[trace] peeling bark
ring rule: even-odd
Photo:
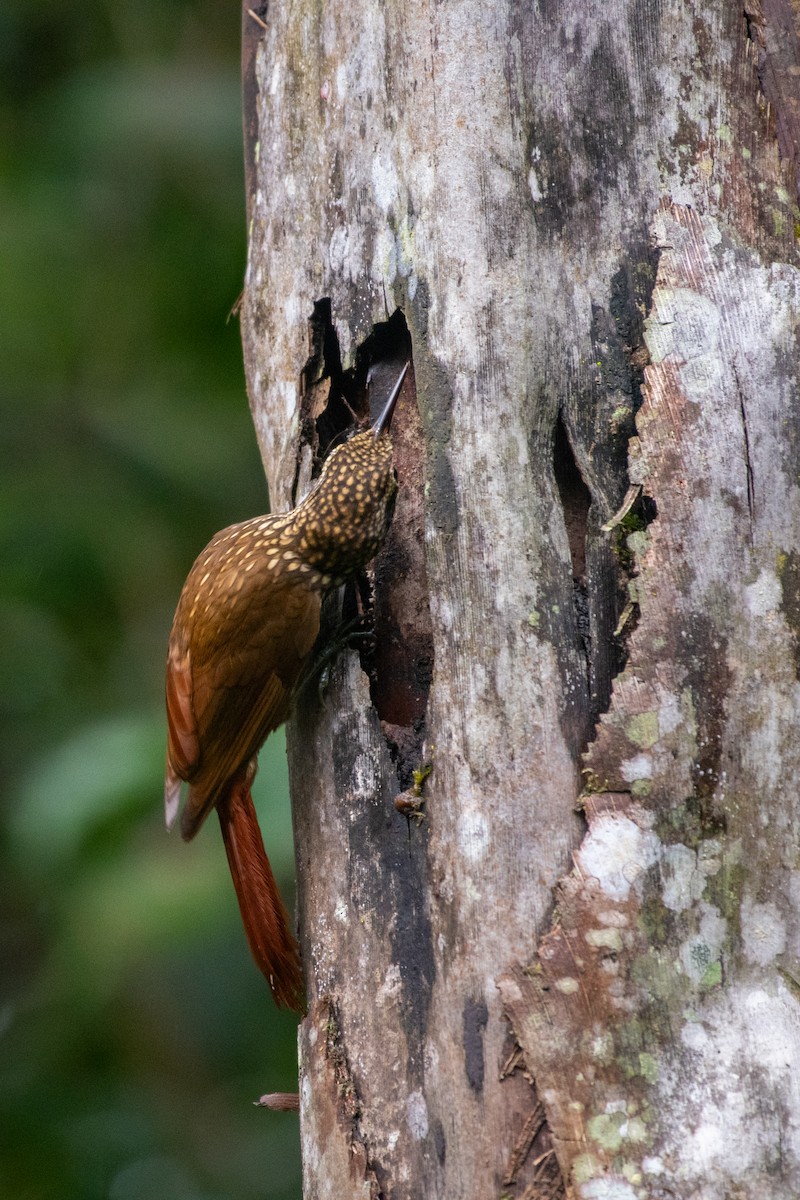
[[[796,18],[776,0],[738,10],[720,0],[404,5],[329,3],[271,7],[245,19],[245,112],[250,248],[242,318],[249,394],[275,509],[286,508],[308,484],[328,443],[355,414],[366,415],[368,374],[412,355],[409,391],[393,425],[401,489],[391,537],[358,601],[375,617],[376,651],[341,658],[322,706],[304,696],[288,733],[309,1015],[301,1026],[301,1115],[305,1197],[479,1198],[792,1197],[800,1191],[800,929],[796,920],[797,720],[800,703],[799,280],[797,258]]]

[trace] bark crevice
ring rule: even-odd
[[[731,367],[738,395],[743,434],[743,448],[746,479],[746,488],[751,540],[755,511],[755,484],[753,462],[751,451],[747,409],[745,395],[741,385],[735,362],[732,362]]]
[[[325,1057],[332,1071],[332,1083],[335,1091],[337,1119],[345,1136],[351,1156],[353,1178],[361,1177],[369,1188],[369,1200],[384,1200],[385,1173],[370,1154],[365,1135],[361,1127],[361,1103],[354,1079],[342,1031],[338,1004],[331,996],[323,996],[318,1005],[325,1033]]]
[[[573,607],[576,633],[585,666],[587,687],[590,696],[594,695],[592,645],[589,590],[587,583],[587,536],[589,513],[592,501],[591,493],[584,480],[572,449],[561,411],[559,411],[554,432],[553,449],[553,464],[554,476],[562,510],[569,548],[572,571]]]

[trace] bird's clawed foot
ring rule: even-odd
[[[318,702],[323,703],[330,681],[331,672],[337,658],[344,650],[359,650],[375,640],[374,629],[366,627],[362,616],[358,616],[340,627],[328,643],[317,655],[306,670],[299,684],[298,693],[304,693],[315,680]]]

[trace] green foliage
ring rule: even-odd
[[[190,847],[164,831],[161,804],[164,740],[162,698],[165,643],[180,587],[193,558],[216,529],[266,508],[266,492],[244,392],[237,321],[227,319],[240,291],[245,257],[237,8],[203,0],[120,5],[90,0],[48,9],[10,0],[0,8],[0,309],[2,317],[0,572],[0,851],[4,893],[0,915],[0,1028],[4,1064],[0,1079],[0,1195],[22,1200],[241,1200],[296,1197],[299,1193],[296,1115],[263,1113],[248,1103],[265,1091],[294,1088],[294,1020],[277,1012],[248,955],[214,819]],[[263,753],[257,797],[273,864],[285,889],[291,878],[291,835],[282,740],[276,737]]]

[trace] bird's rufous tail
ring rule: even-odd
[[[302,1012],[304,1007],[304,983],[298,947],[289,927],[289,919],[274,878],[264,847],[250,790],[251,773],[243,772],[231,781],[226,795],[217,802],[217,809],[229,865],[249,946],[256,963],[268,981],[276,1004]]]

